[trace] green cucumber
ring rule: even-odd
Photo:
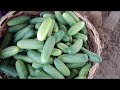
[[[13,77],[17,77],[18,75],[16,70],[13,66],[7,65],[2,65],[1,63],[0,67],[0,71],[5,73],[6,74],[7,74]]]
[[[17,42],[17,46],[21,48],[22,49],[42,49],[44,45],[44,41],[40,41],[36,39],[27,39],[25,40],[21,40]]]
[[[83,47],[82,46],[81,51],[89,56],[89,60],[96,63],[100,63],[102,60],[102,58],[98,55],[97,54],[92,52],[88,50]]]
[[[48,33],[48,37],[52,35],[50,34],[52,34],[55,23],[55,21],[56,20],[52,19],[52,24],[50,29]]]
[[[29,74],[28,79],[47,79],[44,77],[37,77],[30,75]]]
[[[63,13],[62,16],[63,18],[70,27],[74,25],[75,23],[76,25],[76,21],[72,18],[72,16],[67,13]]]
[[[81,39],[77,39],[75,43],[68,48],[68,53],[71,54],[75,54],[79,52],[82,47],[83,43],[83,40]]]
[[[77,23],[72,26],[68,31],[68,35],[70,35],[71,36],[76,34],[84,27],[85,23],[86,22],[81,21]]]
[[[44,20],[40,26],[38,31],[37,34],[37,39],[41,41],[45,40],[46,37],[48,33],[51,28],[52,23],[53,25],[53,20],[50,18],[48,18]]]
[[[35,70],[35,75],[36,77],[40,77],[48,79],[52,79],[48,74],[41,69],[37,70]]]
[[[69,36],[65,35],[64,36],[62,39],[62,42],[66,43],[64,42],[69,42],[70,40]]]
[[[72,44],[69,42],[65,43],[67,46],[71,46]]]
[[[36,30],[37,28],[37,31],[42,23],[37,23],[35,26]]]
[[[27,79],[27,78],[29,74],[29,73],[26,66],[25,67],[25,63],[20,60],[17,60],[15,64],[16,69],[19,77],[21,79]]]
[[[19,47],[15,46],[10,46],[4,49],[0,52],[0,59],[4,59],[12,56],[18,53],[19,51]]]
[[[8,28],[8,31],[12,33],[15,33],[27,26],[28,26],[28,23],[24,23],[22,24],[16,25]]]
[[[62,30],[60,30],[54,34],[55,40],[56,43],[60,42],[64,36],[64,31]]]
[[[32,66],[31,64],[26,64],[26,66],[28,70],[30,75],[35,76],[35,72],[34,74],[35,70]]]
[[[54,48],[52,51],[51,55],[54,56],[58,56],[62,54],[62,51],[60,49]]]
[[[43,64],[38,63],[34,62],[33,61],[32,66],[34,69],[42,69],[43,68]]]
[[[54,67],[51,65],[47,64],[43,66],[43,70],[47,73],[54,79],[64,79],[65,77]]]
[[[29,16],[21,15],[23,16],[18,16],[10,19],[7,23],[8,26],[12,26],[20,24],[26,23],[32,18]]]
[[[86,22],[84,26],[80,31],[80,33],[85,34],[83,35],[87,35],[87,31]],[[84,21],[83,20],[83,22],[84,22]]]
[[[41,17],[46,13],[52,13],[49,11],[43,11],[41,12],[40,13],[40,17]]]
[[[49,63],[49,58],[51,54],[55,44],[55,37],[54,36],[50,36],[46,41],[44,45],[43,49],[41,53],[41,61],[44,65],[45,64]]]
[[[46,13],[42,16],[45,18],[49,18],[56,19],[55,15],[51,13]]]
[[[16,33],[15,36],[14,43],[15,43],[23,38],[24,35],[29,31],[33,29],[33,25],[28,25],[30,26],[27,26]]]
[[[17,54],[13,56],[14,58],[14,59],[18,60],[22,60],[24,62],[31,63],[35,62],[33,60],[26,55],[18,54]]]
[[[81,67],[86,64],[86,62],[82,62],[80,63],[74,63],[66,64],[66,66],[70,69],[78,68]]]
[[[63,20],[61,11],[55,11],[55,15],[58,21],[63,24],[66,25],[66,23],[64,19]]]
[[[88,56],[85,54],[76,54],[72,55],[68,54],[63,54],[58,57],[62,62],[67,63],[76,63],[87,62],[88,60]]]
[[[72,16],[73,19],[77,22],[81,21],[80,20],[73,11],[64,11],[67,13]]]
[[[35,35],[35,31],[33,30],[28,31],[25,35],[24,35],[22,39],[30,39],[34,37]]]
[[[36,17],[30,20],[30,24],[34,24],[41,23],[46,19],[42,17]]]
[[[62,43],[58,43],[57,46],[58,48],[62,50],[62,52],[67,53],[68,53],[68,49],[67,51],[68,47],[66,44]]]
[[[78,34],[73,35],[73,38],[78,39],[82,39],[85,43],[88,39],[89,38],[85,35],[80,33],[76,33]]]
[[[70,75],[70,71],[68,67],[60,60],[59,59],[55,59],[54,62],[55,67],[59,70],[59,72],[63,74],[65,76],[69,76]]]
[[[59,28],[56,22],[55,23],[53,30],[54,33],[58,32]]]
[[[64,32],[67,32],[67,29],[65,25],[61,23],[58,22],[58,28],[59,26],[60,30],[64,30]]]
[[[73,79],[77,76],[78,72],[78,70],[76,69],[72,69],[70,73],[70,76],[66,77],[66,79]]]

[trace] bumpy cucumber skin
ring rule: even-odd
[[[13,26],[8,28],[8,31],[11,33],[15,33],[27,26],[28,26],[28,23],[23,23],[25,24],[21,24]]]
[[[24,39],[26,40],[21,40],[17,42],[17,46],[22,49],[42,49],[44,45],[44,42],[42,41],[40,41],[36,39]]]
[[[65,34],[63,30],[60,30],[54,34],[55,40],[56,43],[60,42],[64,36],[64,34]]]
[[[56,20],[52,19],[52,24],[50,29],[48,33],[48,37],[52,35],[50,34],[52,34],[55,23],[55,21]]]
[[[47,73],[54,79],[64,79],[65,78],[56,68],[51,65],[48,64],[43,66],[43,70]]]
[[[55,11],[55,15],[58,21],[63,24],[66,25],[66,23],[64,19],[63,20],[61,11]]]
[[[62,54],[62,51],[60,49],[54,48],[52,51],[51,55],[54,56],[58,56]]]
[[[20,47],[15,46],[12,46],[8,47],[4,49],[0,52],[0,59],[4,59],[12,56],[18,53],[20,49],[18,48]]]
[[[36,17],[30,20],[31,25],[32,24],[42,23],[45,19],[46,18],[40,17]]]
[[[64,11],[67,13],[72,16],[75,21],[78,22],[81,20],[75,15],[76,14],[72,11]]]
[[[89,60],[96,63],[100,63],[102,61],[102,57],[101,57],[95,53],[92,52],[83,47],[82,46],[81,51],[89,56]]]
[[[54,33],[58,32],[59,28],[57,23],[55,21],[55,24],[53,30]]]
[[[29,73],[25,64],[25,63],[20,60],[17,60],[15,64],[16,69],[19,77],[21,79],[27,79],[29,74]]]
[[[63,54],[58,57],[62,62],[67,63],[76,63],[87,62],[88,60],[88,56],[85,54],[76,54],[72,55],[68,54]]]
[[[9,65],[0,65],[0,71],[5,73],[6,74],[7,74],[13,77],[17,77],[18,76],[17,72],[15,68]]]
[[[71,17],[73,16],[71,16],[67,13],[63,13],[62,16],[63,18],[70,27],[74,25],[75,23],[76,25],[76,21]]]
[[[84,27],[85,23],[86,22],[81,21],[77,23],[72,26],[68,31],[68,35],[70,35],[71,36],[76,34]]]
[[[79,52],[82,47],[83,43],[83,40],[81,39],[77,39],[75,43],[68,48],[68,53],[71,54],[75,54]]]
[[[55,59],[54,62],[55,67],[56,67],[59,71],[60,72],[65,76],[69,76],[70,75],[70,71],[68,67],[60,60],[59,59]]]
[[[49,62],[49,58],[51,54],[55,44],[55,37],[54,36],[50,36],[46,41],[44,45],[43,49],[41,53],[41,62],[45,64],[47,64]]]
[[[18,16],[11,19],[7,22],[8,27],[9,26],[12,26],[24,23],[28,22],[31,18],[30,16],[26,16],[22,15],[23,16]]]
[[[43,64],[38,63],[34,62],[33,61],[32,66],[34,69],[42,69],[43,68]]]
[[[48,18],[44,20],[40,26],[38,31],[37,34],[37,39],[41,41],[44,41],[50,29],[53,22],[54,21],[50,18]],[[44,31],[44,32],[43,33],[43,31]]]

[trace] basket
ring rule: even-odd
[[[89,42],[88,43],[90,51],[91,51],[98,54],[100,57],[100,55],[102,51],[101,43],[100,42],[99,35],[92,23],[84,16],[81,15],[78,11],[74,11],[74,12],[80,19],[85,21],[87,26]],[[7,21],[11,18],[21,15],[28,15],[32,17],[33,17],[39,14],[41,12],[39,11],[11,11],[9,12],[1,18],[0,23],[0,41],[1,39],[4,35],[6,30],[7,30]],[[87,79],[92,79],[96,73],[97,69],[98,69],[99,65],[98,63],[95,63],[91,68],[88,75]]]

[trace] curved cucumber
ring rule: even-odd
[[[59,71],[60,72],[65,76],[69,76],[70,75],[70,71],[68,67],[60,60],[59,59],[55,59],[54,62],[55,67],[56,67]]]
[[[20,49],[18,48],[20,47],[15,46],[12,46],[8,47],[4,49],[0,52],[0,59],[4,59],[12,56],[18,53]]]

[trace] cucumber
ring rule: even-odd
[[[28,70],[30,75],[35,76],[35,72],[34,74],[35,70],[32,66],[31,64],[26,64],[26,66]]]
[[[27,26],[28,26],[28,23],[25,23],[17,25],[10,27],[8,27],[8,31],[11,33],[15,33]]]
[[[64,19],[63,20],[61,11],[55,11],[55,15],[58,21],[63,24],[66,25],[66,23]]]
[[[44,20],[40,26],[38,31],[37,34],[37,39],[41,41],[45,40],[46,37],[48,33],[51,28],[52,23],[53,25],[53,20],[50,18],[48,18]]]
[[[54,67],[51,65],[47,64],[43,66],[43,70],[47,73],[54,79],[64,79],[65,77]]]
[[[100,63],[102,60],[102,58],[98,55],[97,54],[92,52],[88,50],[83,47],[81,49],[82,52],[88,55],[90,61],[97,63]]]
[[[22,49],[42,49],[44,45],[44,41],[40,41],[36,39],[27,39],[25,40],[21,40],[17,42],[17,46],[21,48]]]
[[[41,11],[39,15],[40,15],[41,18],[45,13],[52,13],[49,11],[43,11],[42,12]]]
[[[59,59],[55,59],[54,62],[55,67],[57,68],[60,73],[62,73],[62,75],[67,76],[68,76],[70,75],[70,71],[68,67],[60,60]]]
[[[0,71],[5,73],[6,74],[7,74],[13,77],[17,77],[18,76],[17,72],[15,68],[9,65],[2,65],[1,63],[0,67]]]
[[[66,66],[70,69],[78,68],[81,67],[86,64],[86,62],[82,62],[80,63],[74,63],[66,64]]]
[[[64,36],[64,34],[65,34],[63,30],[60,30],[54,34],[55,39],[55,43],[57,43],[61,41]]]
[[[17,54],[13,56],[14,58],[14,59],[18,60],[22,60],[24,62],[31,63],[35,62],[33,60],[26,55],[18,54]]]
[[[64,32],[67,32],[67,29],[65,25],[61,23],[58,22],[58,28],[59,26],[60,30],[64,30]]]
[[[28,25],[30,26],[27,26],[16,33],[15,36],[14,43],[15,43],[23,38],[23,37],[28,31],[32,30],[34,26],[32,25]]]
[[[62,42],[66,43],[64,42],[69,42],[70,40],[69,36],[65,35],[64,36],[62,39]]]
[[[89,38],[85,35],[80,33],[76,33],[78,34],[73,35],[73,38],[78,39],[82,39],[85,43],[88,39]]]
[[[86,65],[82,67],[79,73],[79,76],[87,76],[91,67],[91,63],[87,63]]]
[[[72,26],[68,31],[68,35],[70,35],[71,36],[76,34],[84,27],[85,23],[86,22],[81,21],[77,23]]]
[[[38,51],[32,50],[28,50],[27,54],[29,58],[30,57],[32,60],[35,60],[33,61],[41,64],[41,55]]]
[[[67,13],[72,16],[73,19],[77,22],[81,21],[80,20],[73,11],[64,11]]]
[[[37,28],[37,31],[42,23],[37,23],[35,26],[36,30]]]
[[[20,24],[26,23],[32,18],[29,16],[21,15],[23,16],[18,16],[11,19],[7,22],[8,27],[9,26],[12,26]]]
[[[72,43],[73,42],[74,44],[77,40],[78,39],[73,39]]]
[[[76,42],[67,49],[69,54],[75,54],[79,52],[82,47],[83,43],[83,40],[81,39],[77,39]]]
[[[1,50],[4,49],[10,45],[12,40],[12,34],[8,32],[7,31],[3,39],[1,45],[0,43],[0,48]]]
[[[30,39],[34,37],[35,35],[35,31],[33,30],[29,30],[31,31],[27,31],[29,32],[25,34],[22,39]]]
[[[20,60],[17,60],[15,64],[16,69],[19,77],[21,79],[27,79],[27,78],[29,74],[29,73],[26,66],[25,67],[25,63]]]
[[[54,33],[58,32],[59,28],[56,22],[55,23],[53,30]]]
[[[86,79],[86,76],[78,76],[74,79]]]
[[[72,44],[69,42],[65,43],[67,46],[71,46]]]
[[[37,77],[41,77],[47,79],[52,79],[48,74],[41,69],[37,70],[35,70],[35,76]]]
[[[72,16],[67,13],[63,13],[62,16],[63,18],[70,27],[74,25],[75,23],[76,25],[76,21],[72,18]]]
[[[62,62],[67,63],[76,63],[87,62],[88,60],[88,56],[85,54],[76,54],[72,55],[68,54],[63,54],[58,57]]]
[[[57,46],[58,48],[62,50],[62,52],[67,53],[68,53],[68,49],[67,51],[68,47],[66,44],[62,43],[58,43]]]
[[[85,34],[83,35],[87,35],[87,31],[86,22],[84,26],[80,31],[80,33]],[[84,22],[84,21],[83,20],[83,22]]]
[[[51,13],[46,13],[42,16],[45,18],[49,18],[56,19],[55,15]]]
[[[37,77],[30,75],[29,74],[28,79],[47,79],[44,77]]]
[[[32,66],[34,69],[42,69],[43,68],[43,64],[38,63],[34,62],[33,61]]]
[[[48,33],[48,37],[52,35],[50,34],[52,34],[55,23],[55,21],[56,20],[52,19],[52,24],[50,29]]]
[[[69,37],[70,40],[69,40],[72,44],[73,39],[72,36],[69,36]]]
[[[51,55],[54,56],[58,56],[62,54],[62,51],[60,49],[54,48],[52,51]]]
[[[44,45],[43,49],[41,53],[41,62],[44,64],[48,64],[49,62],[49,58],[51,54],[55,44],[55,37],[54,36],[50,36],[46,41]]]
[[[70,76],[66,77],[66,79],[73,79],[77,76],[78,72],[78,70],[76,69],[72,69],[70,73]]]
[[[34,24],[41,23],[46,19],[42,17],[36,17],[30,20],[30,24]]]
[[[4,59],[12,56],[18,53],[19,51],[19,47],[15,46],[10,46],[4,49],[0,52],[0,59]]]

